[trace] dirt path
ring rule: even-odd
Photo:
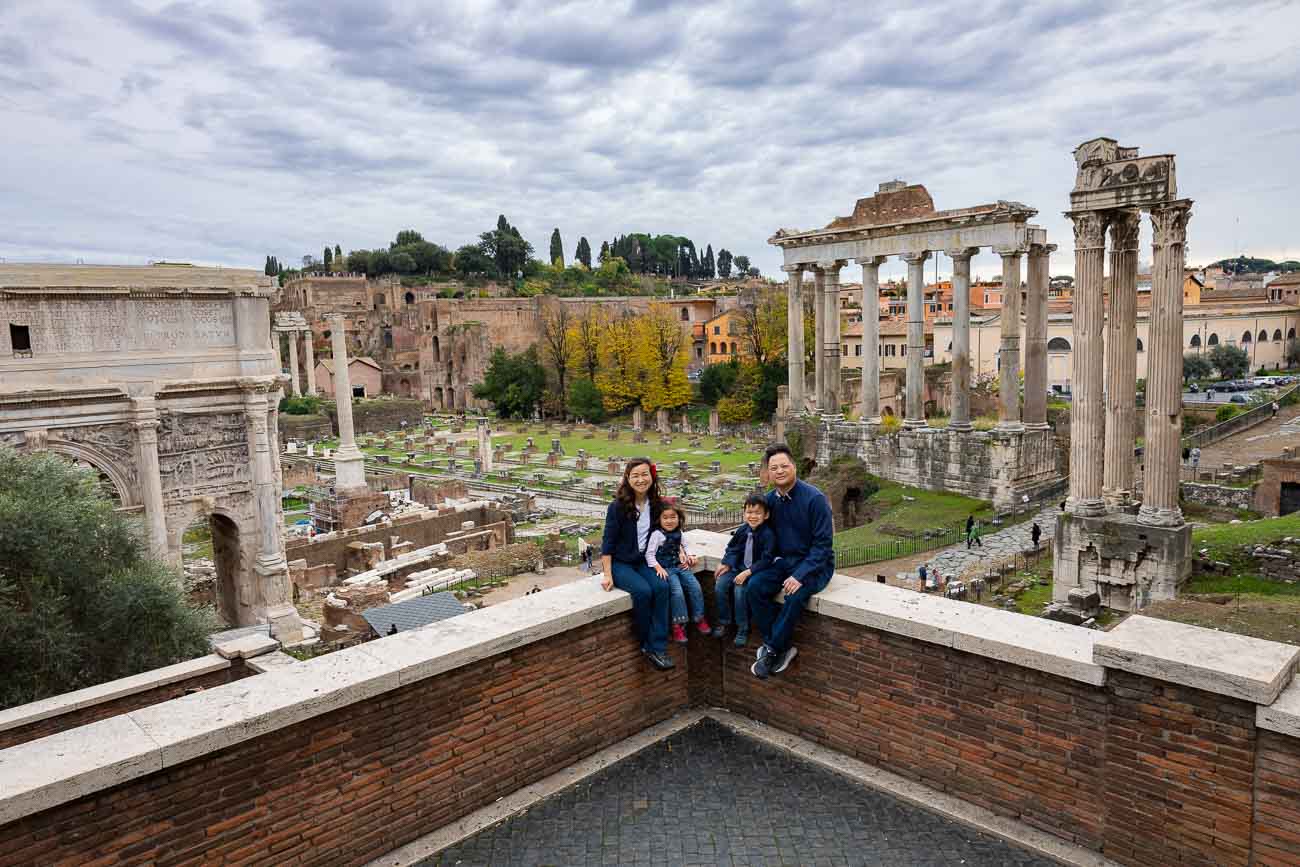
[[[1285,447],[1300,446],[1300,404],[1281,408],[1275,418],[1202,449],[1199,467],[1203,469],[1220,469],[1223,464],[1242,465],[1268,458],[1279,457]]]
[[[522,573],[511,577],[507,586],[494,589],[483,597],[471,600],[483,605],[491,605],[521,597],[536,586],[544,590],[581,580],[597,581],[596,576],[588,577],[582,566],[554,566],[549,568],[542,574],[532,572]]]
[[[1300,600],[1295,597],[1264,597],[1244,594],[1239,601],[1227,594],[1215,594],[1207,596],[1191,596],[1155,603],[1141,613],[1145,615],[1285,643],[1300,644]]]

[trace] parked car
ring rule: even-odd
[[[1192,393],[1197,393],[1201,390],[1197,383],[1193,382],[1188,387],[1188,391]]]
[[[1249,403],[1249,399],[1244,394],[1233,394],[1229,399],[1231,403],[1238,404],[1245,404]]]

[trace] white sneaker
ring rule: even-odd
[[[756,659],[760,659],[766,654],[771,652],[770,648],[764,643],[760,643],[760,644],[756,651]]]
[[[797,648],[792,646],[783,653],[772,667],[772,674],[780,674],[787,668],[797,653]]]

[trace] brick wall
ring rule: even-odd
[[[1260,731],[1257,761],[1255,767],[1254,842],[1255,863],[1259,865],[1292,865],[1300,863],[1300,740],[1267,731]]]
[[[1280,459],[1270,459],[1262,462],[1262,472],[1260,481],[1255,486],[1254,510],[1266,516],[1276,516],[1280,515],[1281,487],[1283,483],[1300,483],[1300,461]]]
[[[61,862],[135,864],[225,863],[258,864],[363,864],[673,715],[687,703],[685,667],[664,675],[648,668],[632,637],[626,613],[441,674],[0,827],[0,866],[13,867]]]
[[[196,690],[222,685],[255,674],[243,664],[242,659],[235,659],[229,668],[162,685],[151,689],[81,708],[0,732],[0,750],[97,721],[170,700]]]

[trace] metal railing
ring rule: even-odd
[[[1300,390],[1299,384],[1276,396],[1273,400],[1268,400],[1232,418],[1201,430],[1182,438],[1182,446],[1186,448],[1201,447],[1217,442],[1227,437],[1267,421],[1275,415],[1271,407],[1274,402],[1279,404]],[[1222,404],[1231,406],[1235,404]]]
[[[838,544],[834,545],[836,568],[843,568],[890,560],[936,549],[963,542],[966,538],[964,525],[915,533],[882,542],[866,544]]]

